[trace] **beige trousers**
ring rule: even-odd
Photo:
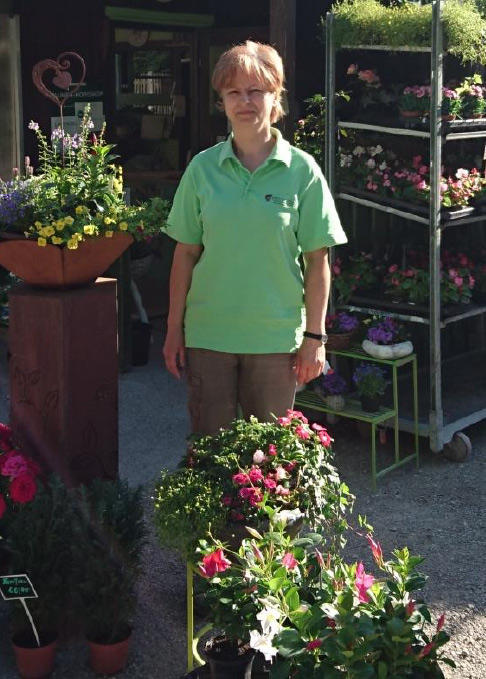
[[[254,415],[261,421],[273,421],[272,414],[278,417],[284,415],[287,409],[292,408],[295,395],[296,381],[294,368],[295,354],[284,353],[270,354],[234,354],[203,349],[188,348],[186,354],[189,395],[189,409],[193,434],[212,434],[222,427],[227,427],[238,415],[238,404],[244,418]]]

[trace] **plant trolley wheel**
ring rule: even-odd
[[[456,462],[464,462],[470,454],[472,450],[472,446],[469,437],[462,432],[456,432],[453,436],[450,442],[444,445],[443,454],[449,460]]]

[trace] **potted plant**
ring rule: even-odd
[[[59,480],[52,478],[45,484],[39,484],[34,497],[32,497],[32,482],[20,475],[13,482],[18,481],[19,486],[15,491],[24,493],[24,500],[30,497],[15,514],[8,528],[6,540],[9,556],[9,569],[11,574],[27,574],[38,596],[28,600],[28,608],[39,637],[39,644],[35,637],[31,624],[20,601],[13,601],[11,620],[12,642],[20,675],[26,679],[41,679],[53,670],[59,630],[64,618],[70,595],[72,521],[71,500],[67,489]]]
[[[349,256],[348,261],[344,262],[338,257],[332,265],[333,285],[337,293],[337,301],[341,304],[346,304],[355,291],[358,290],[366,292],[376,286],[378,279],[371,253],[362,253]]]
[[[430,86],[424,86],[415,85],[405,87],[398,100],[399,114],[404,118],[420,118],[428,115],[430,108]]]
[[[481,75],[477,73],[466,78],[457,89],[462,102],[462,112],[464,118],[482,118],[486,109],[486,101],[484,98],[484,89],[482,85],[482,79]]]
[[[379,410],[381,397],[384,393],[387,384],[384,370],[373,364],[363,362],[358,365],[353,374],[352,378],[361,402],[362,410],[366,412],[375,412]]]
[[[71,542],[72,550],[72,574],[74,609],[83,624],[90,651],[90,664],[94,671],[100,674],[112,674],[121,670],[127,662],[131,632],[131,621],[136,601],[136,585],[141,567],[141,555],[146,533],[143,519],[142,488],[129,488],[127,481],[110,481],[96,480],[88,487],[80,487],[73,529],[74,538]]]
[[[411,266],[401,269],[396,263],[389,266],[384,278],[384,294],[391,297],[392,301],[397,302],[402,300],[410,304],[421,304],[427,301],[429,296],[429,276],[428,272],[420,268]]]
[[[362,343],[363,350],[370,355],[378,358],[389,359],[400,358],[413,352],[413,347],[412,343],[404,338],[403,330],[397,321],[388,316],[383,317],[375,317],[368,324],[366,336]]]
[[[289,410],[287,414],[274,422],[262,423],[252,416],[249,421],[235,420],[230,427],[212,436],[202,436],[193,442],[191,451],[186,460],[187,470],[169,476],[165,474],[155,493],[155,523],[159,539],[163,545],[177,548],[190,563],[195,561],[194,541],[207,538],[210,530],[217,537],[230,540],[234,547],[238,545],[247,525],[261,528],[267,521],[266,506],[278,510],[298,510],[301,517],[295,527],[296,531],[304,521],[311,529],[322,531],[331,544],[338,542],[345,527],[345,505],[348,501],[348,492],[341,484],[332,463],[331,438],[325,428],[318,424],[311,425],[300,411]]]
[[[333,370],[329,369],[326,374],[323,374],[316,379],[316,391],[323,399],[327,406],[337,411],[344,409],[345,401],[344,395],[347,390],[347,384],[343,377]]]
[[[442,87],[442,101],[441,110],[442,118],[448,121],[456,119],[457,117],[461,115],[463,103],[460,95],[458,91],[449,87]]]
[[[107,269],[112,262],[130,245],[134,238],[141,239],[161,231],[163,224],[144,223],[141,208],[127,205],[124,198],[121,166],[114,165],[113,145],[105,143],[103,130],[98,138],[92,131],[93,125],[87,105],[81,123],[79,133],[70,136],[62,127],[54,130],[49,141],[34,121],[28,126],[37,136],[40,164],[39,172],[35,173],[28,157],[25,161],[25,171],[21,176],[17,170],[9,182],[0,181],[0,237],[0,263],[28,283],[48,287],[62,287],[90,282]]]
[[[470,303],[475,285],[475,279],[470,269],[466,267],[459,266],[441,270],[441,302],[444,304],[452,303],[453,304],[466,304]]]
[[[351,314],[344,312],[338,312],[337,314],[327,315],[326,320],[326,330],[328,335],[328,339],[326,347],[329,350],[342,350],[348,348],[351,342],[352,338],[359,326],[359,321],[357,317]]]

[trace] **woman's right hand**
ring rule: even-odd
[[[181,374],[181,370],[185,368],[185,350],[184,333],[182,327],[178,326],[168,328],[163,350],[163,354],[167,370],[180,380]]]

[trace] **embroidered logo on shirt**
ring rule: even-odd
[[[268,202],[271,202],[285,208],[296,208],[296,198],[294,197],[288,199],[271,194],[266,194],[264,199]]]

